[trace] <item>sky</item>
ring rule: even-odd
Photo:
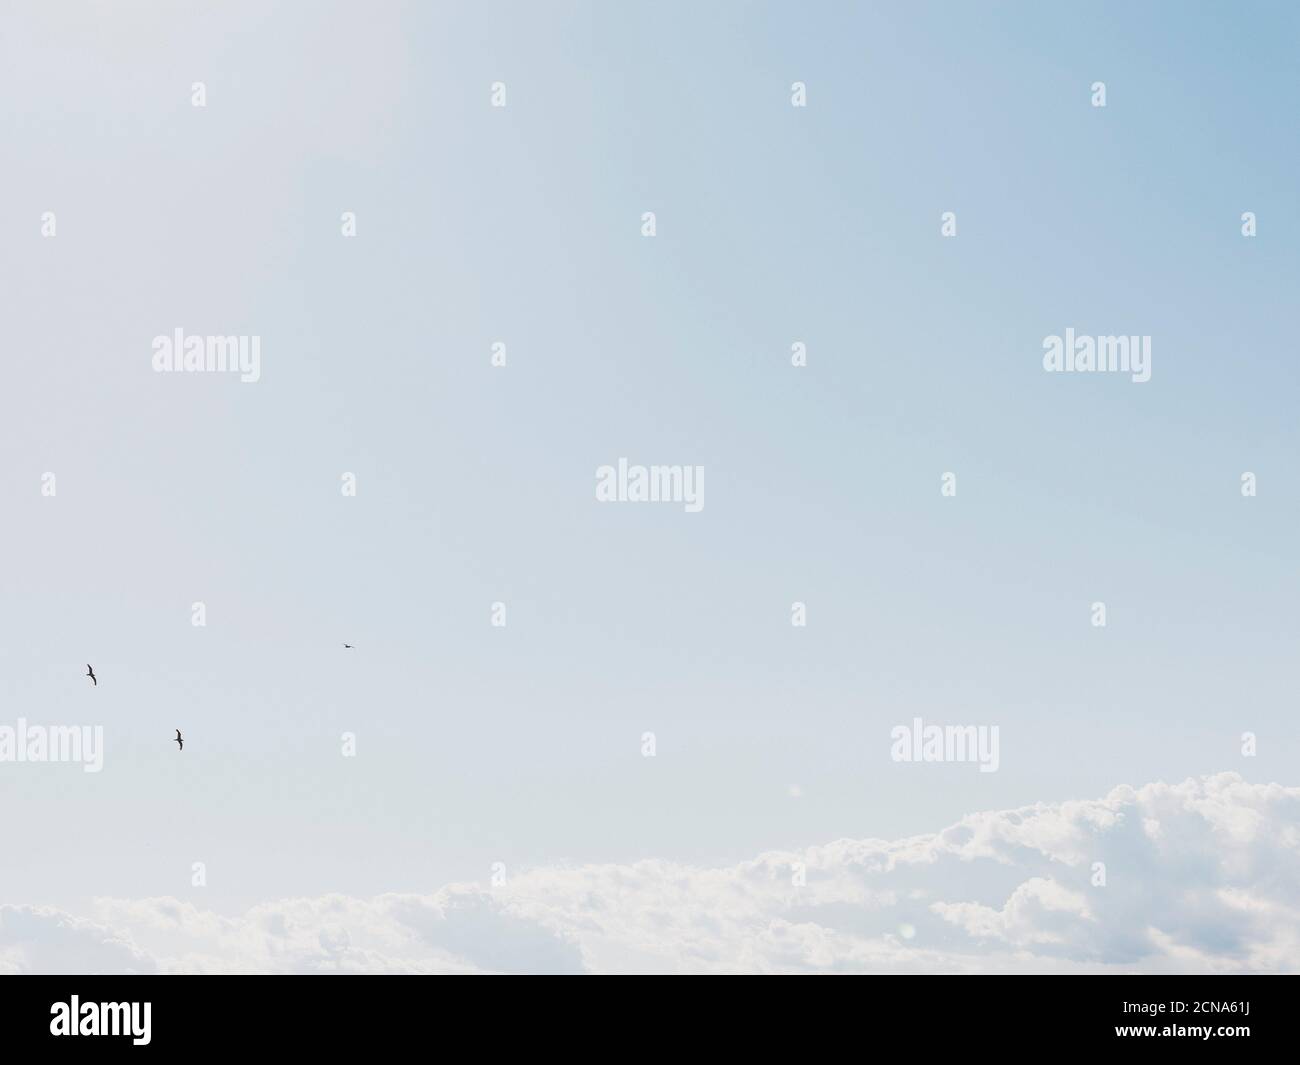
[[[1215,792],[1256,854],[1241,870],[1206,872],[1203,825],[1164,852],[1191,891],[1260,892],[1250,904],[1281,905],[1260,869],[1300,886],[1293,784],[1298,505],[1295,347],[1300,12],[1288,4],[396,4],[24,4],[0,4],[0,352],[0,547],[6,560],[0,615],[1,723],[103,726],[104,767],[0,762],[2,957],[15,966],[120,964],[88,948],[40,961],[13,914],[58,913],[108,929],[130,956],[184,967],[179,949],[142,946],[148,899],[225,926],[291,900],[420,898],[445,923],[447,899],[475,884],[474,948],[365,955],[470,969],[798,968],[737,935],[706,961],[663,942],[616,948],[575,940],[584,892],[571,885],[570,925],[521,909],[530,878],[605,869],[695,869],[704,880],[841,840],[901,847],[977,816],[1109,801],[1119,787]],[[1075,961],[1142,965],[1135,939],[1188,965],[1280,966],[1285,955],[1223,920],[1167,950],[1143,928],[1093,936]],[[621,459],[704,467],[705,507],[597,501],[596,469]],[[1044,372],[1043,339],[1065,333],[1151,337],[1152,378]],[[260,338],[260,378],[153,371],[152,343],[174,331]],[[914,721],[999,728],[999,767],[894,761],[890,730]],[[961,909],[901,917],[923,969],[953,945],[935,930],[989,919]],[[940,902],[1011,913],[1018,883],[972,884]],[[202,964],[257,967],[227,928]],[[884,965],[871,924],[864,952],[834,965]],[[1029,862],[1020,881],[1079,891]],[[696,893],[681,913],[739,906]],[[519,936],[539,955],[492,952],[533,920]],[[505,870],[508,903],[489,894],[494,862]],[[1250,836],[1263,803],[1274,833]],[[870,908],[856,887],[834,905]]]

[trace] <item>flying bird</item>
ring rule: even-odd
[[[178,748],[183,751],[183,739],[181,733],[178,728],[176,731],[176,738],[175,740],[178,744]]]
[[[93,685],[97,687],[97,680],[90,664],[87,664],[87,668],[88,672],[87,674],[92,680]]]
[[[342,645],[347,649],[354,649],[354,645],[353,645],[345,643]]]

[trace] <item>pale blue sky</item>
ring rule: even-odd
[[[707,864],[848,836],[890,838],[945,826],[967,811],[1100,794],[1113,785],[1232,769],[1252,780],[1294,780],[1297,479],[1297,10],[1292,6],[960,4],[276,5],[21,5],[0,7],[0,281],[5,378],[0,393],[0,543],[8,560],[0,621],[1,720],[105,726],[105,769],[0,765],[0,901],[74,904],[95,895],[195,895],[219,910],[289,893],[413,891],[543,862],[674,858]],[[1001,726],[1001,770],[892,764],[889,728],[912,719]],[[1152,381],[1044,374],[1042,337],[1065,330],[1152,336]],[[152,373],[150,341],[175,329],[262,337],[262,381]],[[618,460],[706,466],[706,509],[596,504],[594,469]],[[510,605],[504,632],[487,624],[492,601]],[[190,889],[190,862],[207,862],[209,887]],[[791,601],[808,603],[809,628],[790,628]],[[1238,756],[1242,731],[1259,734],[1258,758]],[[809,367],[789,367],[792,341],[809,344]],[[508,343],[508,368],[488,366],[492,341]],[[358,758],[339,756],[340,732],[358,733]],[[1108,603],[1108,628],[1089,626],[1091,601]],[[1259,498],[1240,497],[1243,470],[1258,473]],[[659,236],[639,237],[641,212],[657,212]],[[944,470],[958,473],[958,498],[939,497]],[[808,83],[809,107],[789,106],[794,80]],[[338,493],[343,470],[359,476],[357,499]],[[1258,214],[1259,237],[1240,236],[1241,212]],[[640,757],[642,731],[658,734],[658,757]],[[41,212],[57,213],[58,237],[40,237]],[[496,80],[509,86],[505,110],[487,105]],[[42,472],[57,473],[57,499],[39,496]],[[192,601],[207,603],[207,628],[190,627]],[[358,238],[338,235],[346,210],[358,214]],[[958,237],[938,235],[946,210],[958,213]],[[1089,106],[1095,80],[1107,82],[1108,107]],[[202,80],[209,105],[190,107],[190,83]]]

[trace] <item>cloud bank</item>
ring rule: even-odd
[[[1300,788],[1248,783],[1232,772],[1182,782],[1117,787],[1104,797],[969,815],[941,832],[899,840],[843,840],[798,851],[767,853],[729,868],[706,869],[663,861],[539,868],[514,874],[500,887],[454,883],[431,895],[387,894],[365,899],[334,895],[267,902],[231,918],[174,898],[98,899],[85,918],[43,907],[0,906],[0,973],[253,972],[301,973],[878,972],[1287,972],[1300,970]]]

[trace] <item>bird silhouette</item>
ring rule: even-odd
[[[92,680],[93,685],[97,687],[97,680],[92,667],[87,663],[87,668],[88,672],[87,674]]]
[[[180,750],[183,750],[183,739],[181,733],[178,728],[176,731],[176,741]]]

